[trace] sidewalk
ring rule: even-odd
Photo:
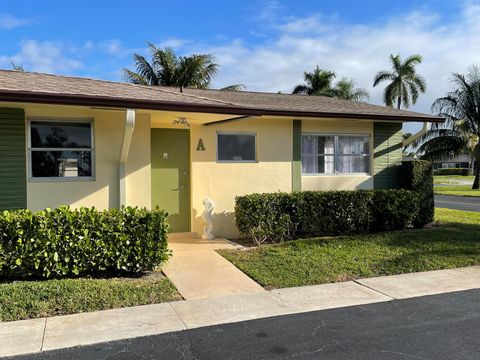
[[[200,239],[192,233],[169,234],[168,244],[173,253],[172,257],[161,269],[175,286],[185,300],[190,300],[223,296],[246,293],[265,292],[263,288],[215,251],[219,249],[235,249],[237,246],[225,239],[205,240]]]
[[[282,289],[175,302],[39,319],[0,323],[0,356],[16,355],[116,340],[164,333],[200,327],[282,315],[386,301],[480,288],[480,266],[382,277],[331,284]]]

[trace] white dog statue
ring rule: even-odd
[[[214,208],[214,204],[212,200],[205,198],[203,201],[203,205],[205,206],[205,210],[203,212],[202,217],[208,226],[204,227],[204,232],[202,236],[202,239],[209,240],[211,240],[215,238],[214,234],[213,233],[213,218],[212,213]]]

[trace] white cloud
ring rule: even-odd
[[[317,13],[303,17],[290,17],[287,10],[275,1],[267,0],[261,3],[263,7],[252,16],[252,25],[245,33],[258,34],[256,45],[249,43],[244,39],[227,40],[218,38],[210,42],[198,43],[191,40],[173,37],[157,44],[161,47],[170,45],[180,55],[195,53],[213,53],[221,67],[219,75],[213,85],[217,87],[238,83],[246,84],[247,90],[290,92],[296,84],[303,82],[303,71],[312,71],[317,64],[323,68],[336,71],[338,78],[346,76],[354,79],[358,85],[370,91],[370,102],[382,104],[383,85],[372,89],[372,80],[377,71],[389,68],[388,58],[390,54],[399,54],[403,57],[419,53],[425,58],[417,71],[427,79],[427,93],[421,96],[417,104],[411,110],[429,113],[431,103],[449,90],[449,77],[452,72],[466,72],[472,64],[480,64],[480,43],[477,38],[480,31],[480,4],[476,1],[465,1],[456,16],[450,16],[448,21],[439,14],[426,8],[402,14],[397,14],[387,19],[383,23],[361,24],[344,23],[339,15]],[[113,39],[95,43],[87,42],[79,46],[58,42],[29,40],[22,42],[18,53],[11,56],[0,56],[0,66],[9,67],[11,61],[23,66],[28,70],[67,73],[77,72],[96,74],[100,77],[115,78],[117,69],[132,66],[131,56],[133,52],[148,54],[146,47],[135,49],[128,48],[118,40]]]
[[[403,57],[420,53],[424,59],[422,64],[418,66],[418,72],[427,79],[427,91],[411,109],[417,111],[429,113],[432,102],[449,90],[449,78],[452,72],[466,72],[471,64],[480,64],[480,44],[478,37],[480,26],[480,4],[467,1],[455,20],[449,23],[445,22],[439,14],[426,10],[419,10],[405,14],[399,14],[386,20],[383,24],[366,25],[341,23],[337,18],[318,14],[304,18],[284,19],[271,25],[277,32],[259,45],[252,46],[239,39],[220,45],[198,44],[183,48],[185,52],[207,52],[215,54],[221,66],[221,71],[214,85],[219,87],[234,83],[244,83],[249,90],[290,92],[295,85],[303,81],[303,71],[311,71],[317,64],[322,68],[336,71],[338,79],[344,76],[354,78],[358,85],[369,90],[372,103],[382,104],[383,85],[372,88],[373,78],[377,71],[390,68],[388,61],[389,55],[398,53]],[[274,18],[272,7],[264,14],[270,14],[270,18]]]
[[[22,26],[30,24],[31,20],[25,19],[18,18],[10,14],[4,13],[0,13],[0,28],[7,29],[11,29]]]
[[[257,8],[251,10],[252,15],[251,18],[254,21],[266,24],[273,24],[277,23],[281,15],[286,9],[285,7],[281,5],[278,1],[274,0],[260,0],[257,4],[261,5]]]
[[[156,45],[161,48],[164,47],[169,47],[173,49],[178,49],[188,44],[189,42],[188,40],[179,38],[171,38],[166,40]]]
[[[124,56],[127,51],[125,49],[120,41],[116,39],[111,39],[113,40],[108,40],[100,42],[99,47],[108,54],[110,55],[119,56]],[[93,43],[92,46],[93,48]]]
[[[11,56],[4,55],[0,56],[0,64],[4,67],[8,68],[12,62],[25,68],[25,70],[38,72],[53,73],[67,73],[79,69],[83,66],[82,62],[69,54],[74,51],[63,43],[47,41],[40,42],[35,40],[26,40],[21,43],[19,52]]]

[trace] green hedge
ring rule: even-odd
[[[254,194],[236,197],[235,208],[235,215],[236,225],[242,236],[251,238],[258,244],[267,241],[278,242],[296,237],[300,234],[329,235],[358,234],[377,231],[405,229],[413,224],[414,217],[418,212],[418,197],[415,192],[401,189],[387,190],[326,191],[311,191],[288,193],[276,193]]]
[[[419,206],[413,220],[414,227],[419,228],[434,220],[434,195],[433,186],[432,163],[428,161],[420,160],[416,160],[414,161],[403,161],[401,168],[400,186],[405,189],[414,191],[418,196]]]
[[[469,176],[473,175],[473,170],[470,168],[442,168],[434,170],[434,175],[454,175],[465,176]]]
[[[26,278],[30,277],[49,278],[76,276],[102,276],[141,272],[154,269],[169,256],[166,239],[167,228],[166,213],[159,210],[150,211],[131,207],[101,211],[91,208],[83,208],[72,210],[66,206],[53,210],[48,209],[34,213],[28,210],[4,211],[0,213],[0,276],[6,278]]]

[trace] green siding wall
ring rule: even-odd
[[[399,170],[402,158],[402,136],[403,132],[401,123],[374,123],[374,130],[374,188],[379,189],[397,188],[399,185]]]
[[[17,209],[26,208],[27,204],[26,187],[26,165],[25,130],[25,115],[23,109],[0,108],[0,205],[0,210],[5,209]]]
[[[292,191],[301,191],[301,170],[302,172],[301,163],[301,120],[293,120],[293,150],[292,173]]]

